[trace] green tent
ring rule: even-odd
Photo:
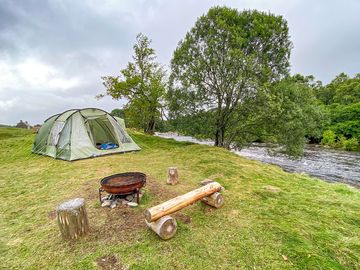
[[[114,117],[108,113],[100,109],[90,108],[84,109],[74,109],[66,111],[60,114],[55,115],[47,119],[39,130],[34,142],[32,152],[39,154],[47,155],[58,159],[69,160],[69,161],[99,156],[109,154],[140,150],[140,148],[131,138],[126,132],[124,120],[118,117]]]

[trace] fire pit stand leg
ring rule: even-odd
[[[102,203],[101,198],[102,200],[101,194],[104,190],[105,189],[99,188],[99,199],[100,203]]]
[[[137,204],[139,204],[139,196],[140,190],[138,187],[136,190]]]

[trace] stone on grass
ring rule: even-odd
[[[117,206],[117,202],[115,201],[113,201],[110,206],[111,209],[112,207],[112,209],[116,207]]]
[[[109,199],[108,196],[105,196],[101,198],[101,202],[103,203],[105,201]]]
[[[112,201],[110,200],[105,200],[103,201],[101,206],[104,207],[110,207],[110,206],[112,203]]]
[[[126,200],[122,200],[121,203],[123,205],[127,205],[129,202]]]
[[[124,201],[127,201],[123,199],[117,199],[116,201],[118,205],[122,205]]]
[[[136,207],[139,205],[137,203],[133,202],[128,202],[127,205],[131,207]]]
[[[134,196],[132,195],[127,195],[126,198],[127,201],[132,202],[134,200]]]

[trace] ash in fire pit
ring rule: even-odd
[[[114,208],[118,205],[138,206],[140,197],[144,194],[140,190],[146,183],[146,175],[142,173],[138,172],[128,172],[126,173],[117,174],[106,177],[100,181],[101,187],[99,190],[99,198],[101,203],[103,207],[109,207]],[[106,191],[109,195],[102,197],[102,192]]]

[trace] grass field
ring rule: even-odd
[[[72,162],[60,161],[30,153],[34,133],[5,128],[0,130],[0,269],[205,269],[360,269],[360,191],[342,184],[331,184],[299,174],[289,174],[277,167],[242,158],[225,150],[207,146],[179,142],[150,136],[131,131],[131,135],[142,148],[141,152],[115,155]],[[151,231],[146,228],[142,217],[144,209],[174,196],[195,189],[203,178],[211,178],[221,183],[226,189],[223,193],[225,200],[224,207],[215,210],[198,202],[176,214],[178,230],[174,238],[163,242]],[[102,209],[96,197],[100,178],[111,174],[125,171],[143,171],[149,176],[145,195],[139,208]],[[85,198],[91,227],[91,233],[75,242],[64,242],[59,235],[54,210],[61,201],[80,196]],[[166,171],[168,166],[178,166],[181,184],[175,186],[166,186]]]

